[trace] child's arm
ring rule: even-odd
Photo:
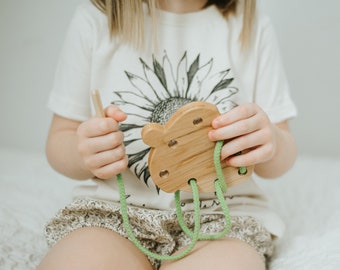
[[[218,117],[213,121],[212,125],[214,129],[209,134],[210,139],[215,141],[220,140],[230,140],[224,146],[221,153],[221,158],[226,160],[229,165],[237,167],[244,166],[255,165],[255,171],[259,176],[267,178],[274,178],[279,176],[286,172],[294,164],[297,154],[296,145],[293,137],[289,130],[287,121],[276,124],[271,123],[267,115],[260,107],[253,103],[249,103],[238,106],[229,112]],[[233,155],[244,150],[250,150],[242,155]]]
[[[54,114],[48,138],[46,148],[46,154],[49,162],[54,169],[60,173],[71,178],[78,179],[88,179],[95,176],[101,179],[109,179],[126,169],[127,163],[128,162],[123,141],[124,139],[123,134],[119,129],[119,122],[124,121],[127,115],[114,106],[110,106],[105,110],[106,118],[94,117],[84,122],[74,121]]]

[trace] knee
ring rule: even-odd
[[[214,241],[202,242],[198,243],[194,250],[186,257],[178,261],[172,262],[165,262],[160,269],[165,270],[170,270],[174,269],[178,270],[183,269],[183,270],[190,269],[206,269],[225,270],[227,265],[229,270],[265,270],[265,262],[254,248],[242,241],[234,239],[223,239]]]
[[[151,270],[152,268],[150,263],[146,257],[128,240],[118,234],[106,229],[93,227],[78,229],[62,239],[53,247],[42,261],[37,270],[87,270],[98,269],[99,264],[103,270],[116,269],[140,269]]]

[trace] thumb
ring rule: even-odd
[[[105,109],[105,116],[114,119],[115,121],[120,122],[124,121],[127,117],[127,115],[117,106],[115,105],[111,105],[106,108]]]

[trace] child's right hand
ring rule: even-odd
[[[127,115],[116,106],[111,105],[105,109],[105,118],[94,117],[80,124],[77,130],[78,145],[78,150],[83,159],[83,162],[86,168],[95,176],[101,179],[109,179],[120,173],[126,169],[128,163],[128,159],[125,150],[123,133],[119,129],[119,122],[126,120]]]

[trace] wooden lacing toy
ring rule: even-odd
[[[182,107],[174,113],[165,125],[154,123],[147,124],[142,130],[142,137],[144,142],[151,147],[148,162],[151,177],[157,186],[165,192],[174,193],[176,205],[176,212],[179,223],[182,229],[192,240],[185,250],[175,255],[160,255],[150,251],[140,244],[134,235],[128,219],[125,189],[121,174],[117,175],[120,197],[122,218],[129,238],[145,255],[159,260],[176,260],[184,257],[189,254],[199,240],[212,240],[224,237],[230,231],[230,219],[229,210],[225,201],[224,195],[228,187],[239,183],[246,179],[253,171],[253,166],[236,168],[228,166],[220,161],[220,153],[224,141],[213,142],[209,140],[208,133],[211,129],[211,121],[220,114],[214,105],[204,102],[192,102]],[[200,235],[200,208],[199,193],[209,193],[215,192],[225,217],[226,225],[224,230],[214,235]],[[188,228],[184,219],[181,207],[180,191],[192,192],[194,209],[194,230],[192,231]],[[104,117],[103,110],[98,91],[95,91],[92,96],[97,116]]]

